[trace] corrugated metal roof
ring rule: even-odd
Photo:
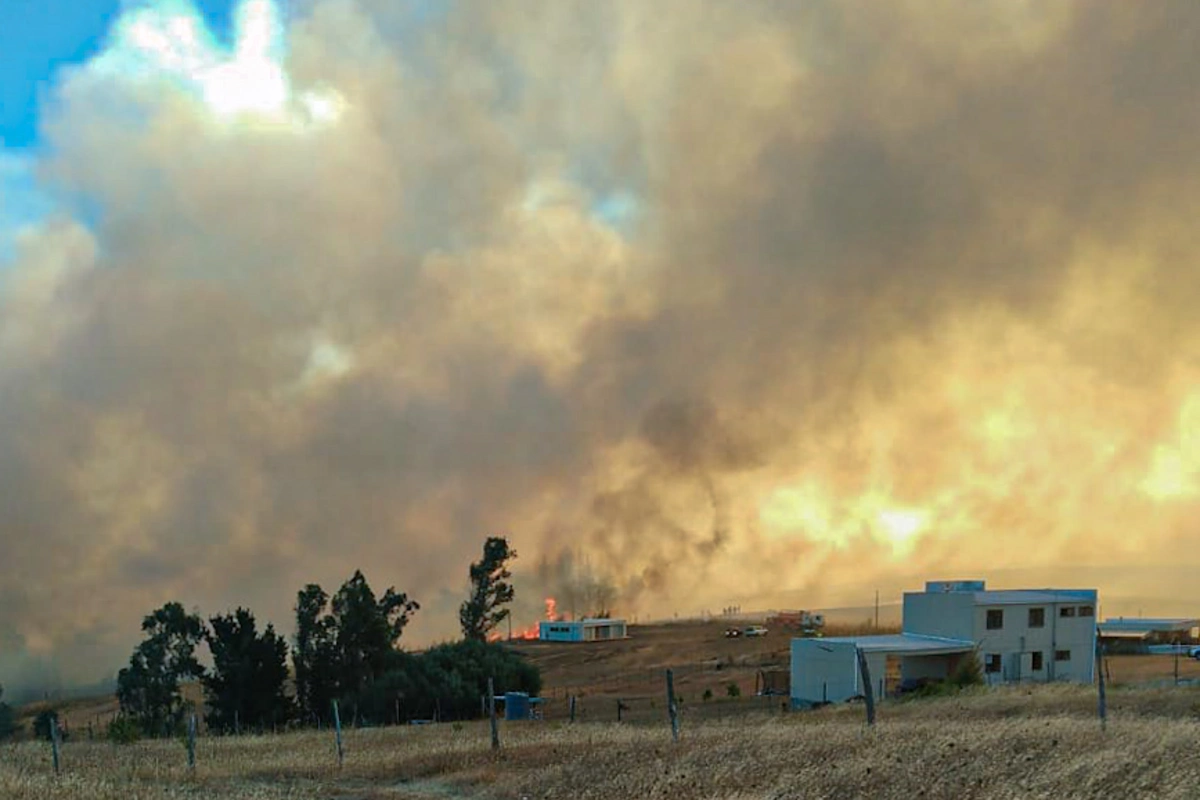
[[[1038,604],[1094,602],[1096,598],[1096,590],[1047,590],[990,590],[973,593],[974,601],[977,605],[1025,605]]]
[[[914,634],[895,634],[852,637],[830,637],[807,639],[802,640],[816,643],[853,644],[865,652],[878,653],[911,654],[946,654],[968,652],[974,649],[976,645],[972,641]]]
[[[1143,640],[1149,637],[1150,631],[1144,630],[1105,630],[1102,626],[1099,630],[1099,635],[1104,638]]]

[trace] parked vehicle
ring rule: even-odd
[[[825,619],[823,614],[805,610],[787,610],[776,612],[765,621],[768,626],[781,630],[794,631],[805,637],[811,637],[820,636],[825,624]]]
[[[743,634],[746,637],[757,637],[766,636],[768,632],[768,629],[762,626],[749,626],[744,629]]]

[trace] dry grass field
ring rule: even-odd
[[[572,694],[588,696],[625,697],[662,694],[663,671],[670,666],[676,673],[676,689],[686,700],[699,699],[706,688],[721,696],[730,682],[738,684],[743,695],[754,692],[759,669],[786,669],[789,663],[791,634],[775,630],[760,638],[724,638],[725,628],[747,625],[714,620],[706,622],[682,622],[666,624],[631,626],[629,638],[621,641],[574,644],[519,642],[512,645],[540,668],[548,696],[559,698]],[[830,636],[872,632],[863,628],[833,625],[826,633]],[[897,631],[899,627],[882,627],[879,632],[888,633]]]
[[[513,646],[542,670],[546,696],[552,700],[546,710],[551,718],[562,713],[567,695],[580,695],[583,707],[611,717],[618,697],[636,706],[639,701],[666,696],[662,676],[668,667],[675,671],[677,693],[689,704],[699,703],[706,689],[716,698],[725,697],[729,683],[736,683],[742,696],[754,694],[758,671],[789,668],[791,634],[772,630],[766,637],[728,639],[722,634],[729,623],[716,620],[708,622],[676,623],[630,627],[630,638],[622,641],[578,644],[519,642]],[[1166,655],[1129,655],[1107,657],[1107,673],[1113,685],[1159,685],[1174,682],[1176,658]],[[884,626],[880,630],[842,625],[830,627],[825,633],[830,636],[897,632],[899,626]],[[1200,681],[1200,661],[1180,657],[1178,664],[1181,681]]]
[[[199,739],[197,770],[189,774],[181,741],[116,746],[86,739],[86,724],[101,722],[116,709],[111,698],[73,701],[60,709],[74,736],[63,747],[63,773],[54,778],[48,745],[29,741],[0,747],[0,798],[133,799],[184,798],[309,798],[355,800],[430,798],[728,798],[733,799],[811,797],[945,798],[1200,797],[1200,687],[1171,686],[1176,661],[1170,656],[1111,657],[1110,722],[1103,733],[1095,717],[1095,688],[1068,685],[1011,687],[940,698],[884,703],[875,729],[865,728],[861,706],[853,704],[808,712],[784,712],[778,699],[752,697],[757,670],[787,667],[789,637],[775,633],[759,639],[725,639],[721,622],[637,627],[627,641],[588,645],[521,643],[515,646],[541,667],[547,684],[545,721],[501,724],[502,749],[492,752],[485,722],[345,731],[346,762],[339,771],[331,733],[303,732],[276,736]],[[682,740],[673,745],[667,728],[663,669],[675,668],[682,703]],[[1181,678],[1200,679],[1200,663],[1179,659]],[[579,696],[577,723],[568,725],[566,695]],[[739,684],[743,697],[726,697],[728,683]],[[615,723],[618,700],[624,705],[623,723]]]
[[[1089,687],[1045,686],[1035,688],[980,691],[954,697],[883,705],[876,728],[864,727],[861,708],[853,706],[787,714],[747,715],[728,721],[695,721],[685,707],[681,742],[673,745],[664,718],[657,724],[527,722],[503,725],[501,751],[491,752],[486,723],[347,731],[345,767],[338,769],[329,732],[199,740],[196,774],[187,773],[183,744],[173,741],[120,746],[82,741],[64,744],[62,776],[52,776],[48,746],[31,742],[0,747],[0,797],[22,800],[53,798],[98,800],[180,798],[305,798],[371,800],[429,798],[722,798],[861,797],[884,798],[1196,798],[1200,792],[1200,690],[1114,689],[1108,731],[1102,732],[1094,716],[1095,694]]]
[[[592,720],[615,720],[618,698],[628,707],[628,717],[635,720],[660,713],[664,695],[663,670],[671,666],[676,674],[676,691],[696,715],[723,719],[745,711],[778,710],[778,701],[752,698],[759,669],[788,669],[790,634],[774,631],[762,638],[728,639],[722,634],[730,622],[712,621],[633,626],[628,640],[587,644],[518,642],[511,645],[538,666],[544,677],[547,719],[566,719],[568,695],[579,695],[578,711]],[[1175,660],[1171,655],[1115,656],[1108,658],[1108,673],[1114,685],[1159,685],[1173,681]],[[82,739],[90,722],[97,731],[118,712],[116,700],[110,696],[55,703],[70,732]],[[1200,682],[1200,662],[1182,657],[1178,662],[1181,680]],[[871,633],[866,627],[832,626],[827,635]],[[45,704],[35,704],[22,709],[25,727]],[[725,701],[730,683],[736,683],[743,698],[740,702]],[[198,686],[187,687],[190,700],[202,702]],[[701,698],[707,689],[718,702],[704,703]],[[878,632],[895,632],[896,627],[884,627]]]

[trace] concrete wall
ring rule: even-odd
[[[1024,680],[1045,681],[1066,680],[1090,683],[1094,675],[1096,617],[1079,617],[1080,606],[1091,606],[1094,615],[1097,597],[1095,591],[1060,593],[1055,602],[1023,604],[976,605],[973,593],[905,593],[903,632],[970,640],[978,643],[981,665],[986,667],[988,655],[1000,655],[1000,671],[984,675],[989,683]],[[991,608],[1003,612],[1003,627],[997,630],[987,629],[987,613]],[[1029,613],[1032,608],[1043,608],[1044,627],[1030,628]],[[1073,608],[1076,615],[1069,617],[1060,616],[1063,608]],[[1058,651],[1069,652],[1069,659],[1060,661],[1055,658]],[[1035,669],[1035,653],[1041,653],[1040,669]]]
[[[990,683],[1024,680],[1090,682],[1093,678],[1095,651],[1095,617],[1080,617],[1077,610],[1082,606],[1096,607],[1094,594],[1089,598],[1062,598],[1057,602],[994,606],[980,605],[974,609],[974,639],[979,645],[978,653],[986,668],[989,655],[1000,655],[999,673],[985,673],[985,679]],[[1003,614],[1003,627],[997,630],[988,630],[986,622],[989,609],[1001,610]],[[1029,625],[1030,609],[1043,609],[1044,627],[1036,628]],[[1075,616],[1062,617],[1063,608],[1074,609]],[[1041,669],[1035,669],[1035,653],[1041,653]],[[1060,650],[1070,655],[1066,660],[1057,660],[1056,655]]]
[[[791,651],[791,698],[798,703],[840,702],[860,694],[855,645],[851,643],[828,643],[818,639],[801,638],[792,640]]]
[[[568,642],[599,641],[624,638],[627,634],[626,622],[619,620],[607,620],[605,621],[559,621],[555,622],[545,621],[539,623],[539,639],[543,641]]]
[[[566,642],[576,642],[583,641],[583,628],[579,623],[563,622],[540,622],[539,627],[539,639],[543,641]]]
[[[613,621],[611,622],[596,624],[588,624],[583,626],[583,639],[586,641],[595,641],[626,638],[626,626],[624,622],[620,621]]]
[[[974,631],[974,599],[971,593],[915,593],[905,593],[903,604],[903,632],[908,633],[968,640],[972,639]]]

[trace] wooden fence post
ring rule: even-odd
[[[488,677],[488,701],[490,721],[491,737],[491,746],[493,750],[499,749],[500,743],[495,699],[494,682],[493,678]]]
[[[856,655],[862,681],[866,708],[866,717],[868,726],[873,726],[875,722],[875,708],[874,695],[869,668],[865,654],[860,648],[856,647]]]
[[[52,750],[53,769],[56,776],[60,773],[60,753],[59,730],[57,720],[57,715],[54,711],[49,714],[50,735]]]
[[[338,762],[339,769],[343,766],[344,760],[344,755],[341,725],[339,709],[337,700],[333,700],[332,705],[335,729],[335,739]]]
[[[569,699],[569,720],[572,724],[575,722],[576,712],[576,697],[573,693]]]
[[[189,771],[195,772],[195,756],[196,734],[197,723],[196,716],[193,712],[189,717],[187,733],[187,761]]]
[[[668,713],[673,741],[678,742],[679,738],[679,725],[677,704],[674,690],[673,671],[669,668],[666,672],[666,684],[668,699]]]
[[[1176,636],[1173,649],[1174,653],[1174,685],[1178,686],[1180,681],[1179,660],[1181,647],[1178,636]]]

